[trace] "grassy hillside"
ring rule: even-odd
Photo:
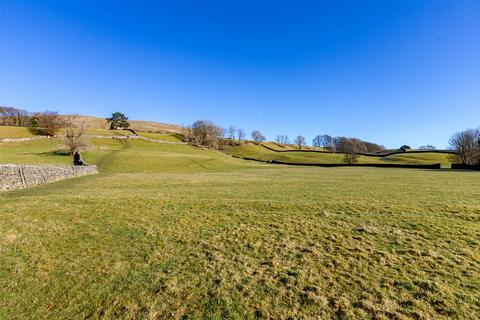
[[[323,318],[474,319],[480,312],[480,202],[478,195],[480,181],[478,172],[468,172],[365,168],[303,168],[266,164],[236,159],[219,152],[190,147],[137,140],[92,139],[93,148],[83,154],[87,161],[98,165],[100,174],[0,194],[0,319],[99,319],[184,319]],[[54,138],[20,143],[0,143],[0,162],[67,164],[72,159],[57,153],[61,146]],[[258,149],[248,146],[242,152],[257,153]]]
[[[0,139],[5,138],[28,138],[34,136],[29,130],[28,128],[22,127],[21,127],[0,126]]]
[[[260,145],[256,145],[252,143],[247,143],[237,146],[226,146],[225,151],[229,154],[244,158],[252,158],[264,161],[274,160],[291,163],[317,163],[321,164],[334,163],[342,163],[344,156],[343,154],[315,152],[276,152],[268,149]],[[430,164],[439,163],[444,167],[450,167],[451,164],[450,155],[445,153],[435,153],[410,153],[398,154],[385,157],[361,156],[358,157],[358,163],[391,163],[414,164]],[[281,150],[278,146],[274,150]]]
[[[174,132],[181,133],[181,126],[150,121],[133,120],[129,120],[132,129],[139,131],[146,132],[156,132],[161,131]],[[87,128],[96,129],[108,129],[108,125],[104,118],[100,118],[91,116],[75,115],[68,115],[64,117],[66,117],[73,122],[78,125],[83,123]]]
[[[0,126],[0,139],[5,138],[26,138],[35,137],[35,135],[31,133],[29,129],[24,127],[20,127]],[[183,137],[180,133],[168,131],[162,131],[155,133],[148,132],[138,131],[138,135],[148,138],[167,141],[172,142],[179,142],[183,141]],[[102,136],[127,136],[133,134],[129,131],[125,130],[117,130],[101,129],[89,127],[85,127],[85,135]],[[64,129],[60,129],[56,134],[58,137],[62,137],[66,131]]]

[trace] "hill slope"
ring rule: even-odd
[[[345,154],[338,153],[318,152],[304,152],[287,149],[289,152],[276,152],[272,150],[261,145],[256,145],[252,143],[246,143],[236,146],[226,146],[225,151],[229,154],[242,158],[251,158],[263,161],[270,161],[275,160],[288,163],[300,163],[325,164],[342,163]],[[362,155],[358,156],[358,163],[365,164],[383,164],[387,163],[410,164],[431,164],[440,163],[442,167],[449,168],[451,164],[451,155],[448,153],[425,152],[419,153],[408,152],[386,156],[366,156]]]
[[[152,121],[133,120],[129,120],[132,129],[143,132],[157,132],[161,131],[174,132],[181,133],[181,126],[177,125],[161,123]],[[84,123],[86,128],[97,129],[108,129],[108,125],[105,119],[91,116],[77,115],[65,115],[65,117],[69,119],[76,124],[81,125],[79,124]]]

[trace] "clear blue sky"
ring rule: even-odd
[[[480,126],[480,0],[321,1],[200,1],[89,1],[52,1],[0,0],[0,105],[15,106],[33,111],[50,110],[104,117],[115,111],[125,112],[130,118],[181,124],[187,124],[199,119],[209,119],[225,127],[232,125],[243,128],[248,132],[258,128],[271,140],[278,134],[296,135],[303,134],[309,142],[317,134],[353,136],[393,147],[406,143],[415,146],[430,144],[445,148],[449,136],[457,130]]]

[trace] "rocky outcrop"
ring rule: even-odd
[[[98,173],[96,166],[71,166],[65,167],[45,165],[45,166],[9,164],[0,164],[0,191],[4,191],[9,190],[25,188],[55,181]]]

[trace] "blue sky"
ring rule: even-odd
[[[0,0],[0,105],[14,106],[34,111],[51,110],[104,117],[115,111],[125,112],[130,118],[181,124],[187,124],[199,119],[209,119],[225,127],[233,125],[249,132],[258,129],[272,140],[277,134],[304,135],[309,142],[318,133],[356,137],[394,147],[404,144],[415,146],[430,144],[445,148],[450,135],[456,131],[480,125],[480,0],[323,1],[181,1],[46,1]]]

